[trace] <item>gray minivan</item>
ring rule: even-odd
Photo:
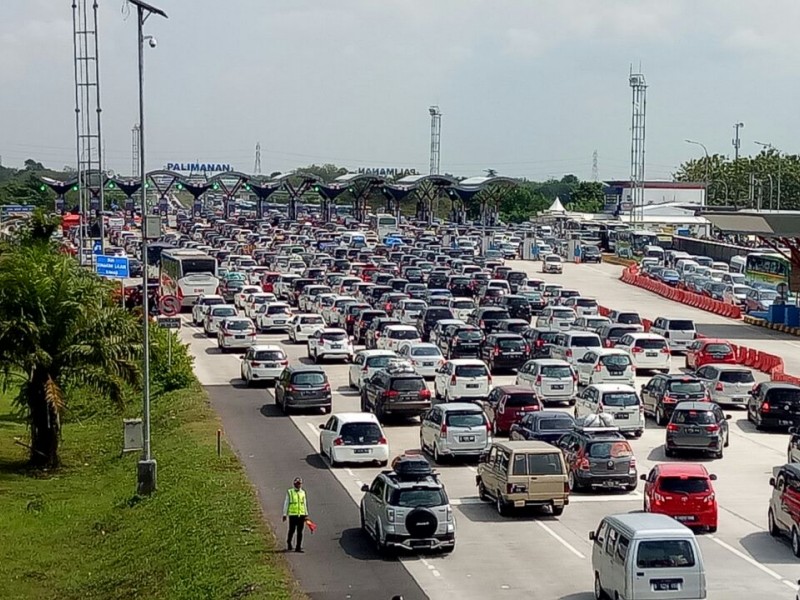
[[[607,516],[589,536],[593,543],[592,562],[595,598],[611,597],[632,600],[698,600],[707,598],[705,569],[701,552],[694,534],[690,529],[669,516],[653,513],[627,513]]]

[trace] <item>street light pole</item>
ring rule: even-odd
[[[780,210],[781,206],[781,190],[782,168],[782,162],[781,151],[772,144],[755,141],[754,143],[768,150],[773,150],[777,153],[778,163],[778,176],[776,196],[777,196],[777,210]],[[769,209],[773,209],[771,205]],[[770,194],[771,199],[772,194]]]
[[[705,201],[708,202],[709,175],[709,171],[710,161],[708,151],[706,147],[703,143],[693,140],[685,139],[684,141],[687,143],[700,146],[703,149],[705,157],[705,188],[706,196]]]
[[[152,14],[157,14],[167,19],[167,15],[163,11],[139,0],[130,0],[137,8],[138,42],[139,144],[139,168],[141,179],[142,248],[143,286],[142,302],[143,316],[143,452],[137,466],[137,493],[141,495],[151,495],[156,489],[157,464],[151,453],[150,392],[149,368],[150,364],[149,333],[149,299],[147,242],[148,238],[147,223],[145,152],[144,85],[144,46],[145,38],[143,30],[147,18]],[[151,46],[154,45],[151,37]]]
[[[732,141],[735,153],[734,158],[737,162],[739,158],[740,140],[739,130],[744,127],[744,123],[739,122],[734,124],[735,135]]]

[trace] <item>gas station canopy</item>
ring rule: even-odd
[[[741,210],[743,211],[719,212],[713,211],[702,214],[711,224],[722,231],[762,237],[785,238],[800,237],[800,211]]]

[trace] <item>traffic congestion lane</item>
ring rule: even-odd
[[[693,319],[699,332],[707,336],[727,339],[733,343],[750,347],[781,356],[784,360],[787,373],[800,375],[800,339],[780,332],[750,325],[676,302],[618,280],[623,268],[608,263],[590,264],[565,263],[562,275],[540,273],[542,263],[531,261],[506,261],[508,265],[526,272],[529,276],[560,284],[569,289],[577,289],[584,295],[596,298],[601,305],[614,309],[635,310],[643,317],[651,320],[663,316]]]
[[[533,594],[542,589],[539,574],[532,580],[528,568],[518,564],[517,553],[508,554],[507,546],[524,547],[524,555],[543,568],[543,575],[567,561],[583,561],[583,567],[576,566],[575,573],[587,573],[587,581],[548,579],[548,594],[580,594],[591,587],[590,569],[586,564],[592,551],[586,535],[605,514],[640,509],[642,501],[641,493],[623,494],[575,494],[567,511],[558,519],[530,516],[509,520],[499,518],[491,507],[477,501],[474,480],[475,466],[466,464],[440,466],[441,476],[457,512],[458,534],[457,550],[449,557],[404,558],[403,564],[432,598],[454,593],[465,598],[483,598],[512,589]],[[769,574],[768,561],[783,555],[774,546],[789,550],[772,540],[759,540],[757,533],[769,495],[768,486],[742,484],[742,477],[761,483],[765,453],[779,454],[777,450],[749,441],[753,436],[743,431],[741,442],[729,449],[723,461],[711,461],[710,470],[717,473],[721,510],[729,516],[720,518],[721,528],[708,552],[723,565],[737,560],[757,571],[738,583],[739,588],[785,585],[783,578],[795,576],[781,563],[777,579]],[[215,381],[232,383],[238,379],[240,359],[234,355],[216,355],[215,340],[189,334],[198,363],[198,369]],[[648,422],[649,427],[641,439],[631,441],[642,473],[646,473],[652,464],[665,460],[662,448],[664,430]],[[358,410],[358,394],[347,388],[347,366],[339,363],[324,363],[334,391],[334,412]],[[351,467],[332,471],[356,505],[361,497],[360,486],[371,481],[378,468]],[[418,425],[414,422],[386,426],[386,431],[393,455],[418,446]],[[292,421],[314,450],[318,448],[318,425],[327,419],[323,414],[293,415]],[[714,569],[709,575],[710,590],[724,593],[728,580],[727,571]],[[284,345],[291,361],[305,360],[305,345]],[[260,336],[259,342],[283,343],[284,335]],[[492,557],[490,568],[484,569],[485,555],[476,559],[471,548]],[[514,376],[495,376],[495,384],[512,383]],[[541,558],[536,551],[542,548],[549,549]],[[755,567],[741,556],[768,570]],[[725,525],[728,518],[736,525]],[[522,571],[520,576],[506,573]],[[271,403],[271,393],[265,393]]]

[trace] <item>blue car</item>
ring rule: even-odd
[[[658,279],[664,283],[671,286],[675,286],[679,283],[680,279],[679,273],[675,270],[671,269],[663,269],[658,275]]]

